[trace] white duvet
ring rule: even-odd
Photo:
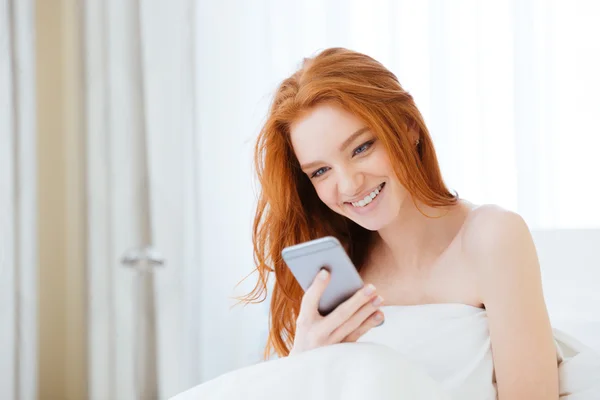
[[[347,343],[324,347],[290,357],[265,362],[230,372],[175,396],[175,400],[208,399],[238,400],[243,399],[278,400],[335,399],[409,399],[414,400],[429,399],[494,400],[497,396],[486,310],[461,304],[434,304],[418,306],[394,306],[382,307],[386,317],[385,324],[368,332],[358,343]],[[562,332],[555,330],[561,400],[600,400],[600,355]]]
[[[293,356],[274,360],[237,370],[223,375],[178,395],[173,398],[177,400],[214,399],[238,400],[242,399],[279,400],[326,400],[343,399],[354,400],[379,399],[383,400],[392,399],[435,400],[450,399],[441,386],[416,365],[385,346],[371,343],[345,343],[320,348]]]

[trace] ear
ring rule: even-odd
[[[411,119],[408,119],[407,125],[408,133],[412,143],[416,143],[420,138],[420,130],[415,120]]]

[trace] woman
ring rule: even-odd
[[[429,132],[410,94],[403,89],[395,76],[374,59],[346,49],[331,48],[306,61],[300,69],[280,85],[256,146],[256,166],[262,190],[254,223],[254,252],[260,278],[255,290],[244,299],[250,303],[264,296],[271,271],[276,277],[271,298],[270,331],[266,355],[277,352],[289,365],[297,357],[345,342],[377,343],[388,347],[414,367],[421,368],[453,398],[552,399],[578,391],[589,399],[600,398],[592,383],[600,378],[599,360],[588,349],[567,337],[555,338],[543,298],[539,264],[529,230],[520,215],[492,205],[476,206],[450,192],[444,184]],[[318,301],[329,280],[324,270],[305,294],[280,256],[284,247],[328,235],[335,236],[343,244],[367,285],[325,318],[317,312]],[[588,360],[569,370],[564,370],[566,353]],[[572,375],[585,378],[586,384],[573,390]]]

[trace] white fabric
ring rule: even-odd
[[[198,249],[200,242],[196,232],[201,225],[197,215],[199,193],[195,183],[198,168],[194,100],[194,1],[150,2],[131,0],[110,0],[105,2],[87,1],[83,8],[85,33],[86,89],[88,217],[88,250],[89,354],[89,399],[94,400],[140,398],[144,390],[158,390],[161,399],[180,391],[198,379],[200,304]],[[143,339],[136,336],[135,272],[118,262],[127,250],[151,244],[166,259],[165,266],[155,270],[156,338],[157,380],[151,370],[136,386],[136,350]],[[146,204],[151,210],[150,227],[148,223]],[[150,230],[152,242],[147,243]]]
[[[0,0],[0,399],[34,400],[37,396],[37,344],[38,340],[37,319],[37,242],[36,221],[37,217],[36,178],[35,36],[35,5],[33,0]]]
[[[418,366],[386,347],[376,344],[350,344],[346,343],[320,348],[294,356],[262,363],[231,372],[191,389],[172,398],[172,400],[220,399],[225,400],[253,399],[260,400],[328,400],[333,399],[356,400],[372,399],[385,400],[407,399],[416,400],[443,400],[450,399],[439,384],[430,377]]]
[[[382,307],[386,317],[386,323],[378,329],[373,329],[361,338],[360,342],[373,342],[387,345],[417,364],[423,366],[427,372],[457,399],[474,399],[483,400],[496,398],[490,337],[488,327],[487,312],[482,309],[462,304],[433,304],[414,306],[396,306]],[[593,350],[561,331],[554,329],[560,380],[561,398],[572,400],[592,400],[600,398],[600,355]]]
[[[371,330],[359,340],[359,344],[345,344],[326,347],[292,357],[267,362],[232,372],[189,390],[174,398],[178,400],[207,399],[239,399],[243,393],[255,399],[362,398],[351,396],[369,394],[373,387],[383,390],[366,398],[389,399],[407,398],[418,399],[450,398],[464,400],[494,400],[497,394],[486,310],[462,304],[451,303],[410,306],[392,306],[382,307],[386,317],[384,325]],[[554,329],[560,385],[561,400],[596,400],[600,398],[600,355],[563,332]]]
[[[600,353],[600,290],[600,254],[598,247],[600,240],[600,230],[544,230],[532,232],[541,267],[544,294],[552,326],[573,335]]]

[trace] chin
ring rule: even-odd
[[[391,218],[383,220],[379,219],[380,218],[374,219],[361,219],[351,218],[355,223],[366,229],[370,231],[378,231],[386,227],[392,222]]]
[[[345,216],[362,227],[370,231],[378,231],[388,226],[397,218],[400,207],[391,207],[387,206],[375,213],[364,215],[353,215],[350,213],[344,213]]]

